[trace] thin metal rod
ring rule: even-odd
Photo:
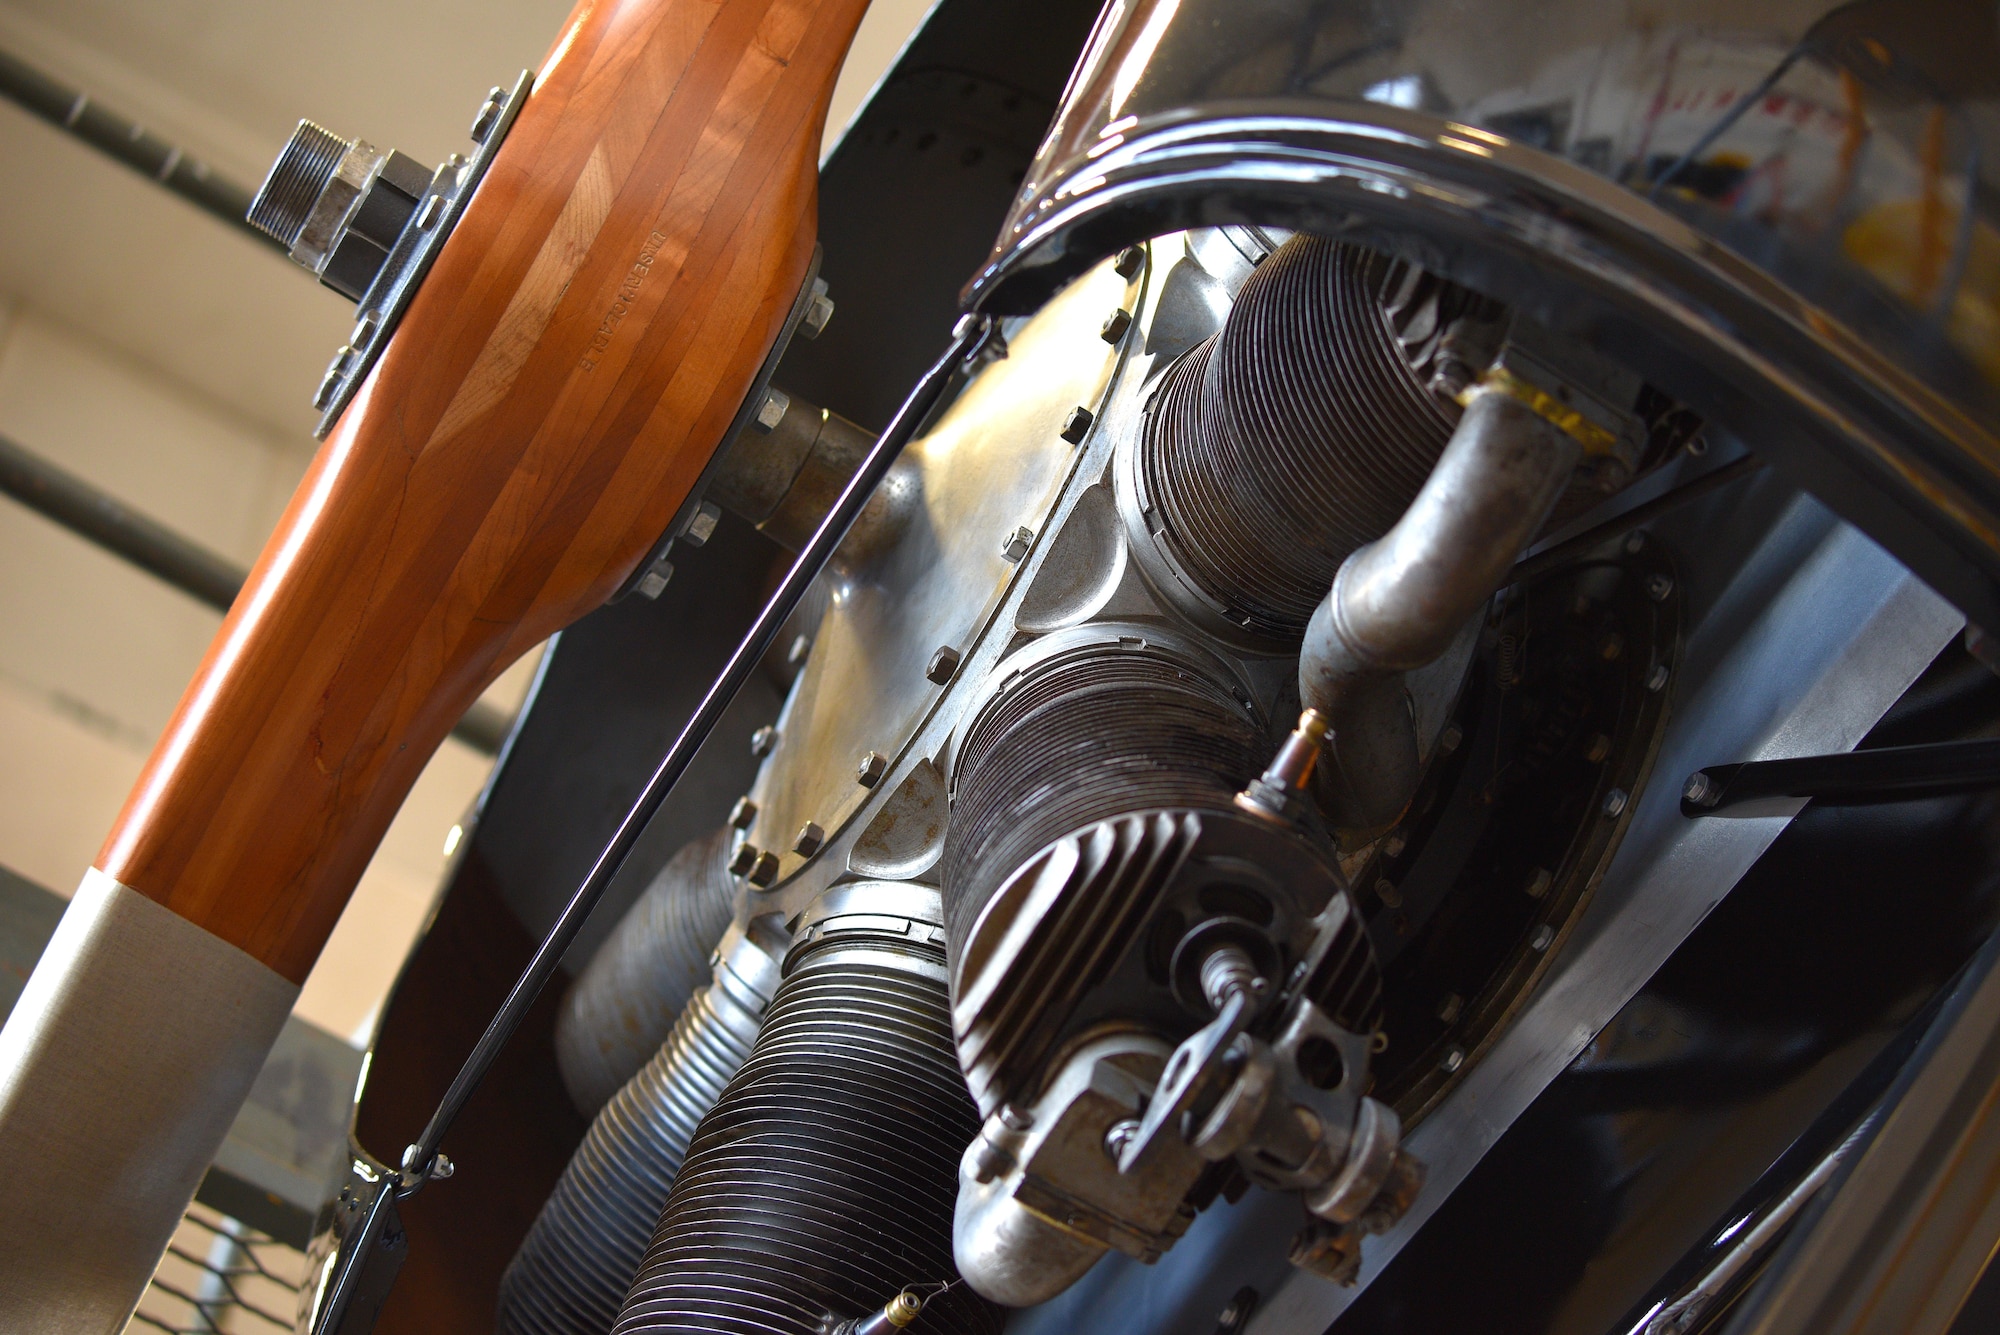
[[[1863,804],[1910,800],[1975,792],[2000,787],[2000,739],[1972,739],[1706,767],[1690,776],[1683,788],[1682,811],[1688,817],[1712,815],[1736,805],[1772,798],[1808,798],[1831,804]]]
[[[955,374],[985,348],[998,327],[988,317],[962,318],[947,353],[925,374],[863,460],[645,786],[589,872],[562,911],[452,1083],[419,1140],[404,1154],[406,1192],[414,1192],[426,1180],[444,1135],[533,1004],[656,811],[680,779],[733,698],[758,665],[813,580],[818,576],[917,428],[943,396]]]
[[[1755,472],[1764,465],[1757,457],[1746,455],[1728,464],[1711,470],[1652,499],[1624,510],[1587,530],[1517,562],[1506,580],[1510,585],[1533,579],[1667,512]]]
[[[92,146],[265,245],[284,251],[282,244],[249,225],[246,219],[253,191],[129,119],[97,103],[87,93],[52,78],[10,54],[0,50],[0,95],[59,129]]]
[[[247,577],[247,570],[131,508],[85,480],[0,435],[0,492],[218,612],[227,614]],[[513,721],[507,713],[482,701],[474,701],[454,727],[452,736],[488,757],[497,753]]]
[[[1660,194],[1680,173],[1693,163],[1736,124],[1744,114],[1764,98],[1790,70],[1805,51],[1800,45],[1790,50],[1762,81],[1730,107],[1710,129],[1706,132],[1653,182],[1647,192],[1648,201],[1657,201]]]

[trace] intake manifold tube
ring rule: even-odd
[[[1500,584],[1519,553],[1545,521],[1581,455],[1578,441],[1516,398],[1490,386],[1476,391],[1434,470],[1404,515],[1386,535],[1348,555],[1308,624],[1299,665],[1300,702],[1332,719],[1331,762],[1326,768],[1336,826],[1372,831],[1392,823],[1408,805],[1419,777],[1417,738],[1402,687],[1402,674],[1436,660]]]

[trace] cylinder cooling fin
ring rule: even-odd
[[[934,1287],[954,1278],[950,1240],[957,1162],[979,1123],[951,1048],[940,913],[936,895],[919,886],[863,884],[836,889],[802,920],[782,983],[749,1059],[702,1123],[614,1329],[620,1335],[666,1332],[712,1335],[822,1335],[836,1324],[874,1312],[909,1286]],[[998,1311],[960,1285],[923,1307],[923,1329],[946,1335],[998,1335]]]
[[[1196,347],[1170,369],[1149,404],[1131,475],[1138,556],[1161,591],[1208,628],[1281,645],[1295,643],[1346,555],[1390,529],[1425,481],[1450,435],[1458,410],[1444,389],[1455,383],[1454,344],[1484,310],[1473,296],[1372,251],[1320,237],[1297,235],[1278,247],[1244,283],[1222,332]]]

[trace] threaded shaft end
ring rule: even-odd
[[[697,990],[658,1053],[602,1108],[501,1281],[498,1329],[505,1335],[599,1335],[610,1330],[642,1259],[697,1127],[751,1053],[758,1022],[714,987]]]
[[[775,999],[751,1057],[701,1126],[615,1328],[617,1335],[682,1331],[704,1335],[817,1335],[828,1316],[853,1317],[878,1309],[905,1286],[947,1280],[955,1274],[950,1244],[958,1160],[979,1124],[953,1053],[940,951],[908,942],[857,941],[835,935],[804,949]],[[924,1328],[942,1335],[998,1335],[998,1313],[962,1286],[924,1307]]]
[[[297,241],[317,200],[336,172],[350,144],[311,121],[302,120],[252,200],[246,221],[290,249]]]

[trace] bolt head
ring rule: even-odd
[[[1682,795],[1685,801],[1696,807],[1709,808],[1715,805],[1720,795],[1720,786],[1704,771],[1696,771],[1687,778]]]
[[[741,830],[747,830],[755,821],[759,808],[749,797],[745,796],[737,799],[728,816],[728,823],[731,827]]]
[[[760,430],[767,433],[776,429],[784,419],[790,407],[789,395],[775,388],[767,388],[756,413],[755,424]]]
[[[761,758],[767,755],[774,749],[777,738],[776,729],[768,724],[754,731],[751,737],[750,745],[753,756]]]
[[[1021,525],[1005,536],[1000,544],[1000,555],[1009,563],[1017,564],[1024,559],[1031,546],[1035,535],[1031,529]]]
[[[1644,533],[1636,531],[1627,536],[1624,542],[1623,548],[1627,555],[1636,555],[1644,548],[1646,540]]]
[[[812,639],[804,634],[795,638],[789,647],[786,655],[788,664],[794,668],[802,667],[809,657],[812,646]]]
[[[799,336],[813,341],[822,333],[834,312],[835,304],[822,288],[812,298],[796,332]]]
[[[935,684],[942,685],[948,684],[954,677],[962,660],[962,656],[956,648],[946,645],[936,650],[926,667],[925,674],[926,678]]]
[[[1115,345],[1123,338],[1133,323],[1132,313],[1122,308],[1118,308],[1111,312],[1105,319],[1100,329],[1100,336],[1106,343]]]
[[[1454,1073],[1461,1068],[1465,1060],[1465,1051],[1461,1048],[1454,1046],[1447,1051],[1441,1063],[1442,1069],[1448,1073]]]
[[[864,754],[857,767],[857,780],[863,787],[872,788],[878,785],[887,772],[889,762],[887,757],[878,752],[871,750]]]
[[[747,874],[750,883],[760,888],[766,887],[775,882],[779,868],[779,858],[767,850],[758,854]]]
[[[1656,573],[1647,579],[1645,590],[1649,598],[1657,602],[1664,601],[1672,592],[1674,585],[1672,578],[1664,573]]]
[[[484,143],[496,123],[506,96],[506,91],[498,86],[492,88],[476,114],[469,133],[472,140],[479,143]]]
[[[1094,415],[1086,408],[1079,406],[1072,410],[1060,432],[1061,438],[1072,444],[1081,444],[1089,432],[1094,422]]]
[[[794,851],[801,856],[809,858],[815,855],[825,843],[825,831],[817,822],[807,821],[802,826],[795,839],[793,847]]]
[[[1552,875],[1546,868],[1537,868],[1526,883],[1523,888],[1528,897],[1538,899],[1544,896],[1552,884]]]
[[[1670,670],[1665,663],[1655,665],[1649,674],[1645,684],[1647,691],[1656,693],[1664,689],[1670,679]]]
[[[712,502],[703,501],[699,505],[680,536],[691,547],[698,548],[705,545],[717,528],[721,513],[720,508]]]
[[[728,865],[730,873],[737,876],[748,876],[762,854],[754,845],[746,842],[739,846]]]
[[[670,581],[674,572],[673,564],[665,560],[658,560],[640,577],[633,589],[640,596],[650,601],[657,598]]]
[[[1538,953],[1545,952],[1553,942],[1556,930],[1550,925],[1545,923],[1536,928],[1530,940],[1530,948]]]
[[[1604,799],[1602,809],[1605,816],[1615,818],[1622,814],[1628,804],[1629,796],[1624,790],[1614,788],[1607,793]]]
[[[1114,1162],[1120,1159],[1124,1148],[1137,1136],[1141,1128],[1140,1120],[1133,1118],[1126,1118],[1112,1123],[1106,1130],[1103,1142],[1105,1152]]]
[[[1144,246],[1134,245],[1120,251],[1113,261],[1113,270],[1121,277],[1129,279],[1137,275],[1144,266],[1146,255]]]
[[[1448,754],[1456,750],[1463,743],[1463,732],[1459,725],[1453,723],[1447,725],[1440,734],[1437,745],[1440,753]]]

